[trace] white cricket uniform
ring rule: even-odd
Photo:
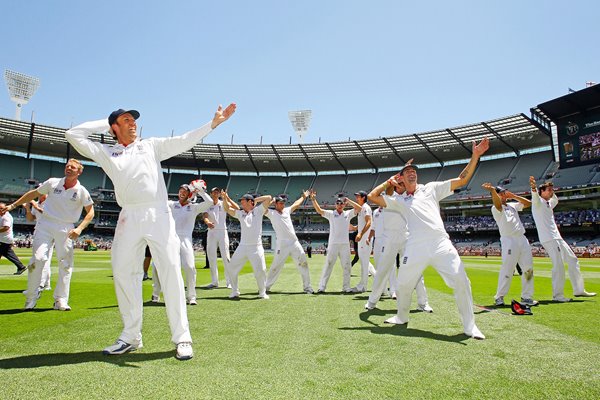
[[[378,273],[375,277],[370,296],[368,301],[373,305],[377,304],[385,287],[386,278],[388,278],[392,294],[396,293],[397,281],[396,277],[397,273],[395,266],[396,257],[399,253],[402,256],[405,250],[405,245],[409,235],[406,218],[400,212],[394,211],[388,208],[381,209],[382,234],[377,236],[376,252],[380,254],[376,264]],[[428,304],[428,298],[424,284],[424,279],[422,273],[417,282],[415,289],[417,296],[417,302],[420,307]],[[385,196],[389,199],[395,199],[399,197],[398,193],[394,193],[390,196]],[[380,279],[377,275],[381,275]]]
[[[47,290],[51,289],[51,261],[53,253],[54,246],[53,243],[49,246],[49,252],[47,261],[44,266],[41,277],[40,288],[43,288]],[[41,214],[35,207],[31,207],[30,213],[35,217],[36,221],[36,226]],[[28,264],[28,268],[32,268],[35,264],[35,257],[33,253]],[[43,209],[43,203],[38,203],[38,206]]]
[[[465,334],[471,336],[476,328],[473,310],[473,303],[470,282],[466,274],[464,266],[445,229],[440,213],[439,202],[443,199],[453,194],[451,187],[451,180],[440,182],[430,182],[425,185],[419,184],[413,194],[405,192],[396,199],[384,197],[388,209],[398,211],[403,214],[407,221],[409,235],[398,273],[397,298],[398,312],[396,318],[401,323],[408,322],[412,291],[421,277],[424,269],[429,265],[433,266],[442,277],[447,285],[453,289],[457,305],[462,321]]]
[[[350,280],[351,270],[349,232],[350,221],[357,213],[352,209],[339,213],[335,210],[325,210],[323,215],[329,222],[330,231],[329,235],[327,251],[326,262],[323,268],[318,290],[320,292],[324,292],[336,261],[339,256],[342,267],[343,279],[342,292],[351,292]]]
[[[291,207],[285,207],[281,213],[275,210],[269,209],[266,215],[270,220],[275,231],[277,243],[276,244],[275,255],[268,273],[266,286],[268,291],[276,281],[288,256],[292,257],[302,278],[303,286],[303,291],[312,291],[310,280],[307,257],[296,235],[291,218]]]
[[[226,212],[223,206],[222,200],[218,200],[216,205],[211,198],[211,205],[206,212],[208,220],[214,224],[214,228],[209,228],[207,234],[207,246],[206,251],[210,267],[211,281],[212,285],[219,286],[219,279],[217,259],[217,247],[219,250],[223,261],[226,284],[230,285],[229,272],[230,253],[229,250],[229,240],[226,223]]]
[[[361,278],[356,288],[360,291],[367,291],[368,276],[370,270],[375,277],[376,275],[375,269],[370,262],[370,258],[372,249],[372,243],[368,239],[372,228],[369,228],[362,236],[360,241],[358,243],[358,254],[361,266]],[[366,224],[366,218],[370,216],[372,220],[372,211],[369,205],[366,203],[362,205],[361,211],[358,214],[358,225],[357,223],[358,232],[362,232]]]
[[[42,275],[45,268],[51,261],[53,243],[56,249],[56,255],[58,262],[58,277],[54,292],[54,299],[68,304],[71,278],[73,270],[73,242],[68,236],[69,231],[75,228],[75,223],[80,219],[83,208],[94,204],[86,188],[79,183],[68,189],[64,188],[65,178],[49,178],[36,190],[41,194],[48,194],[44,204],[44,212],[36,217],[37,221],[34,232],[33,247],[34,265],[29,268],[28,278],[27,301],[35,301],[38,295],[39,288],[42,284]]]
[[[112,249],[113,280],[124,327],[119,339],[131,344],[140,344],[141,338],[143,304],[142,291],[143,263],[145,248],[148,244],[161,280],[173,343],[191,342],[182,274],[179,267],[180,255],[180,242],[176,234],[174,221],[167,203],[168,196],[160,162],[188,150],[211,132],[210,123],[183,135],[169,138],[158,138],[138,139],[126,147],[121,144],[109,145],[91,141],[87,137],[93,133],[100,133],[109,131],[108,119],[87,122],[70,129],[66,133],[67,140],[79,153],[93,160],[101,166],[113,183],[117,202],[122,208],[115,232]]]
[[[518,262],[522,270],[521,280],[522,284],[521,297],[525,299],[532,299],[534,290],[533,273],[533,259],[530,245],[525,235],[525,230],[519,217],[518,212],[523,210],[523,204],[519,202],[511,202],[502,206],[502,211],[497,210],[495,206],[491,207],[493,216],[499,228],[502,254],[502,264],[499,274],[497,291],[495,297],[497,299],[506,295],[509,291],[514,271]]]
[[[550,200],[546,200],[540,197],[537,190],[532,190],[532,213],[536,226],[540,242],[545,249],[552,262],[552,287],[554,299],[564,297],[565,273],[564,264],[568,264],[568,270],[574,296],[585,292],[583,278],[580,270],[580,266],[576,256],[570,247],[563,239],[559,231],[554,218],[553,210],[558,203],[558,199],[555,194]]]
[[[187,301],[196,300],[196,270],[192,236],[196,218],[200,214],[206,211],[212,202],[212,199],[205,193],[199,194],[204,200],[204,202],[198,203],[188,203],[183,205],[178,201],[169,201],[168,204],[171,210],[175,223],[176,233],[180,240],[180,252],[181,266],[186,276],[187,296]],[[153,274],[153,296],[159,296],[162,289],[159,274]]]
[[[241,236],[239,245],[231,258],[229,265],[232,290],[232,296],[239,296],[238,276],[247,259],[253,268],[255,278],[257,283],[259,296],[263,297],[266,293],[266,264],[262,242],[262,223],[265,210],[262,204],[260,204],[248,213],[243,210],[236,210],[234,217],[240,221],[241,231]]]

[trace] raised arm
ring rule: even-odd
[[[478,145],[474,140],[472,146],[472,156],[468,164],[458,177],[451,180],[451,190],[455,190],[461,187],[466,185],[470,181],[478,163],[480,158],[489,148],[489,139],[485,136]]]
[[[398,175],[394,175],[384,182],[373,189],[368,195],[368,200],[372,203],[384,208],[386,207],[386,203],[382,195],[384,192],[389,195],[391,195],[393,191],[394,186],[400,185],[397,180]]]
[[[36,189],[32,189],[24,194],[18,199],[12,203],[7,206],[0,208],[0,216],[7,212],[12,211],[24,203],[28,203],[41,195]]]
[[[96,158],[101,152],[98,144],[88,139],[89,136],[94,133],[99,133],[108,132],[110,128],[107,118],[99,120],[86,122],[76,126],[66,131],[65,136],[68,142],[81,154],[91,159],[97,160]]]
[[[532,203],[531,202],[530,200],[521,196],[515,194],[509,191],[506,191],[506,194],[507,198],[513,199],[516,200],[522,204],[524,208],[526,208],[530,207]]]
[[[264,211],[265,215],[271,203],[272,197],[271,195],[265,195],[255,198],[255,205],[261,202],[264,209]]]
[[[346,198],[346,203],[350,205],[354,208],[355,212],[358,213],[361,211],[362,207],[357,203],[348,198]]]
[[[317,201],[316,196],[316,192],[312,190],[310,192],[310,198],[314,208],[315,208],[315,211],[322,216],[324,216],[324,211],[320,206]]]
[[[69,231],[68,236],[70,239],[75,240],[80,236],[83,230],[87,227],[94,217],[95,213],[94,212],[94,205],[89,205],[84,207],[86,214],[84,218],[80,224],[75,228]]]
[[[310,194],[311,193],[307,190],[305,190],[302,194],[300,198],[299,198],[292,204],[290,208],[290,212],[293,213],[299,206],[303,204],[306,199]]]
[[[494,207],[499,211],[502,211],[502,202],[499,195],[497,194],[494,186],[493,186],[489,183],[483,183],[482,188],[489,191],[491,195]]]
[[[232,217],[236,216],[235,215],[235,209],[231,207],[231,203],[238,205],[230,199],[226,191],[222,190],[221,193],[223,200],[222,204],[223,202],[224,209],[228,215],[229,214]]]

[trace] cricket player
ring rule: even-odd
[[[377,234],[378,242],[375,244],[377,257],[376,262],[378,273],[375,277],[371,293],[367,302],[364,307],[368,310],[374,309],[378,302],[384,289],[386,280],[389,280],[393,298],[397,298],[396,288],[397,284],[395,262],[398,254],[404,255],[406,242],[409,236],[407,225],[407,221],[403,214],[386,208],[381,207],[381,214],[382,226],[380,230],[381,234]],[[400,183],[398,187],[388,186],[385,193],[381,185],[372,190],[367,197],[370,201],[381,206],[385,204],[386,199],[382,198],[382,193],[388,197],[390,201],[398,199],[405,191],[404,183]],[[422,273],[414,289],[417,295],[417,310],[425,312],[431,313],[434,311],[429,304],[426,290]],[[389,195],[385,194],[389,191]]]
[[[36,221],[37,225],[37,219],[43,212],[43,205],[48,195],[41,195],[37,202],[33,200],[28,203],[24,203],[23,207],[26,209],[26,219],[31,222]],[[42,273],[40,285],[40,290],[51,290],[51,263],[54,245],[52,243],[49,247],[48,259],[44,266]],[[27,266],[28,268],[32,268],[35,264],[35,255],[33,254]]]
[[[197,305],[196,290],[196,270],[192,236],[196,218],[200,214],[204,213],[210,206],[212,202],[211,198],[206,193],[202,187],[204,181],[198,180],[188,184],[182,184],[179,189],[177,201],[168,201],[175,223],[175,227],[176,233],[180,241],[180,248],[181,266],[186,276],[187,296],[187,303],[190,305]],[[152,302],[158,302],[162,288],[159,275],[153,273],[153,289]],[[197,195],[203,198],[204,202],[193,203],[189,200]],[[197,187],[194,186],[194,182],[199,182]]]
[[[213,187],[210,192],[211,204],[207,211],[203,214],[204,222],[208,226],[206,251],[210,268],[211,283],[206,287],[210,289],[219,287],[219,279],[217,259],[217,247],[220,253],[223,262],[227,288],[230,287],[229,270],[230,255],[229,248],[229,237],[227,231],[226,212],[223,205],[223,201],[219,198],[221,194],[221,190],[217,187]]]
[[[313,294],[313,289],[311,285],[307,257],[296,235],[291,219],[291,215],[306,199],[309,195],[309,191],[304,191],[301,197],[296,200],[290,207],[285,207],[286,198],[282,196],[276,196],[272,201],[275,206],[275,210],[269,209],[266,215],[270,220],[275,231],[277,243],[273,260],[267,276],[266,288],[268,292],[276,281],[284,265],[287,258],[291,255],[302,278],[304,293]]]
[[[70,284],[73,268],[73,241],[77,239],[92,220],[94,216],[93,202],[86,188],[79,183],[78,178],[83,172],[84,166],[77,160],[72,158],[67,161],[64,178],[49,178],[41,186],[26,193],[3,210],[0,207],[0,214],[6,211],[10,211],[19,206],[43,195],[47,195],[44,205],[44,211],[39,217],[35,229],[33,242],[34,266],[29,269],[25,307],[25,311],[34,309],[39,297],[39,289],[42,282],[42,273],[51,256],[51,248],[54,243],[58,264],[58,278],[54,293],[54,310],[70,311],[69,301]],[[83,208],[87,214],[76,228],[74,225],[80,218]]]
[[[553,210],[558,203],[558,199],[554,191],[554,187],[552,182],[541,183],[538,188],[534,177],[530,176],[530,184],[532,196],[531,204],[532,208],[532,212],[536,226],[540,242],[546,251],[552,262],[553,267],[552,272],[552,281],[553,301],[558,302],[568,302],[572,300],[564,296],[565,274],[564,263],[568,265],[569,276],[575,297],[592,297],[597,295],[593,292],[587,292],[584,287],[584,283],[578,260],[571,248],[563,239],[559,231],[554,218]]]
[[[382,184],[381,190],[385,190],[389,184],[399,187],[402,181],[406,190],[400,197],[393,199],[384,197],[384,204],[378,204],[390,209],[398,211],[404,215],[407,221],[409,235],[401,265],[398,272],[397,300],[398,310],[397,315],[384,322],[395,324],[408,324],[412,291],[421,277],[424,269],[429,265],[433,266],[443,278],[447,285],[453,289],[459,312],[462,320],[464,333],[472,338],[481,340],[486,338],[476,326],[473,311],[473,303],[470,282],[466,274],[464,266],[446,231],[441,217],[439,204],[440,200],[453,194],[454,190],[467,184],[475,171],[479,159],[489,147],[489,140],[485,138],[478,144],[473,142],[471,159],[459,177],[441,182],[430,182],[425,185],[418,184],[417,166],[410,164],[405,166],[398,174]]]
[[[4,256],[16,266],[17,270],[13,275],[20,275],[27,270],[13,250],[14,237],[13,232],[13,219],[9,212],[6,212],[6,204],[0,201],[0,210],[5,210],[4,212],[0,211],[0,257]]]
[[[504,297],[509,291],[515,266],[519,264],[523,272],[521,276],[522,287],[521,294],[521,302],[529,306],[537,306],[539,301],[533,300],[534,285],[533,278],[533,260],[531,248],[529,242],[525,236],[525,230],[518,214],[522,210],[531,206],[531,201],[521,196],[516,195],[500,186],[493,187],[490,183],[485,183],[481,186],[491,193],[493,204],[491,208],[492,214],[499,228],[502,256],[502,264],[499,274],[497,291],[494,298],[496,306],[504,306]],[[516,200],[508,203],[508,199]]]
[[[168,205],[168,196],[160,162],[190,149],[235,112],[236,104],[230,104],[226,109],[219,106],[212,121],[199,128],[180,136],[165,138],[149,138],[143,140],[137,137],[137,120],[141,114],[137,111],[120,109],[111,113],[108,118],[81,124],[67,131],[66,138],[79,153],[93,160],[102,167],[113,183],[117,202],[122,208],[116,228],[111,252],[114,284],[124,328],[115,344],[104,349],[103,353],[109,355],[122,354],[142,347],[142,313],[143,309],[142,288],[144,249],[148,245],[161,280],[166,309],[173,341],[176,345],[176,359],[185,360],[193,358],[192,341],[189,329],[183,281],[180,270],[180,242],[175,230],[175,223]],[[109,131],[118,142],[113,145],[95,142],[87,138],[92,134]]]
[[[372,250],[372,246],[369,240],[371,230],[372,218],[372,211],[367,202],[367,192],[362,190],[355,193],[356,203],[348,198],[348,203],[353,207],[358,216],[357,234],[354,241],[358,244],[358,255],[361,265],[361,278],[358,285],[352,289],[357,293],[362,293],[367,290],[367,286],[369,273],[375,277],[376,275],[376,270],[370,262],[370,258]]]
[[[239,245],[231,258],[229,265],[229,271],[231,283],[231,293],[229,297],[233,299],[238,299],[240,295],[238,284],[238,276],[246,261],[249,261],[253,269],[258,288],[258,294],[261,299],[270,299],[266,292],[266,264],[262,242],[262,226],[263,216],[267,213],[272,197],[268,195],[256,197],[250,194],[243,195],[240,199],[240,210],[230,206],[231,203],[235,203],[229,197],[226,191],[222,191],[223,203],[226,212],[231,216],[239,220],[241,228],[241,236]],[[262,206],[258,206],[261,202]]]
[[[342,267],[343,278],[342,289],[342,293],[355,293],[355,290],[350,286],[351,270],[349,233],[350,221],[356,214],[354,208],[344,211],[344,207],[348,204],[347,199],[338,198],[335,203],[335,210],[323,210],[317,201],[315,191],[310,191],[310,198],[317,213],[329,221],[330,229],[326,257],[326,262],[323,269],[317,293],[324,293],[332,271],[338,257],[339,257]]]

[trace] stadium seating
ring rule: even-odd
[[[353,194],[361,190],[365,190],[367,193],[371,191],[374,186],[379,182],[379,174],[371,173],[367,174],[352,174],[348,175],[348,179],[346,185],[343,189],[347,196],[354,200]],[[387,178],[389,176],[383,175]]]
[[[244,194],[249,193],[256,193],[257,188],[258,184],[258,177],[254,176],[232,176],[229,182],[229,185],[227,189],[229,196],[235,201]]]
[[[506,184],[506,188],[515,193],[523,192],[527,192],[530,190],[529,181],[530,176],[534,176],[538,180],[543,180],[545,172],[553,161],[552,160],[552,152],[543,152],[539,153],[530,154],[519,157],[516,165],[508,178],[510,179],[510,183]]]
[[[595,180],[597,183],[600,178],[600,173],[596,172],[596,166],[592,165],[586,165],[565,169],[559,169],[553,177],[552,181],[557,187],[561,187],[583,185],[591,183]]]
[[[267,195],[267,194],[275,196],[276,195],[285,193],[285,190],[288,183],[289,179],[288,177],[276,176],[264,176],[260,178],[258,185],[257,192],[263,195]]]
[[[290,198],[294,198],[295,196],[299,196],[302,191],[309,189],[312,187],[315,176],[291,176],[286,190],[286,194],[288,194]]]
[[[471,180],[467,188],[466,192],[470,196],[486,195],[489,193],[480,186],[487,182],[488,182],[495,186],[502,184],[501,180],[508,176],[516,164],[517,158],[504,158],[502,159],[496,159],[484,161],[480,163]]]
[[[317,176],[313,184],[313,188],[317,193],[317,198],[320,204],[333,204],[339,193],[342,193],[346,182],[346,176],[340,175],[321,175]]]

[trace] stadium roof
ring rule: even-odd
[[[600,107],[600,85],[595,84],[586,88],[540,104],[536,108],[532,108],[532,112],[536,112],[555,123],[558,123],[562,119],[578,114],[584,114],[593,111],[597,112]]]
[[[519,155],[525,150],[551,145],[550,133],[543,125],[522,114],[517,114],[490,121],[420,133],[352,141],[298,144],[197,144],[191,150],[163,162],[163,167],[204,171],[220,171],[230,173],[317,173],[331,171],[379,170],[401,166],[412,157],[417,165],[432,164],[444,165],[449,162],[471,158],[471,141],[478,141],[487,136],[491,141],[490,149],[486,155],[496,155],[508,153]],[[0,118],[0,147],[11,151],[62,158],[78,156],[77,152],[68,145],[64,136],[65,129]],[[93,134],[90,139],[105,143],[115,143],[110,134]]]

